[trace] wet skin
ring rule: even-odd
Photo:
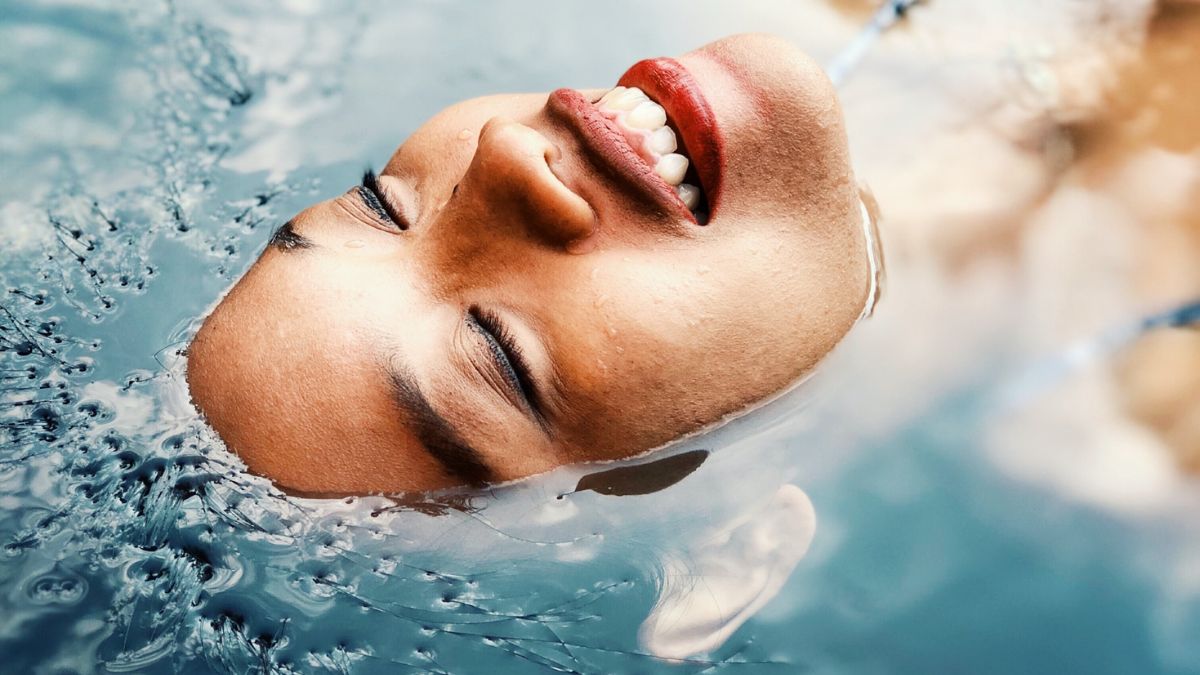
[[[456,104],[429,120],[402,145],[377,178],[378,205],[359,187],[299,213],[209,316],[189,349],[188,379],[194,402],[211,425],[252,470],[294,490],[330,494],[423,490],[525,477],[568,463],[625,457],[654,448],[745,409],[786,387],[811,369],[849,331],[865,303],[869,270],[841,110],[820,68],[787,43],[765,36],[735,36],[678,57],[710,105],[722,143],[721,185],[710,220],[702,225],[639,194],[603,164],[542,94],[491,96]],[[595,101],[604,89],[583,93]]]

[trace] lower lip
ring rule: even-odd
[[[716,215],[719,206],[724,159],[724,144],[713,112],[695,80],[679,62],[668,58],[642,60],[634,65],[619,79],[620,86],[636,86],[663,106],[679,135],[698,177],[707,205],[709,219]],[[591,102],[576,90],[560,89],[551,93],[548,102],[549,111],[570,124],[582,142],[600,161],[602,167],[644,201],[667,215],[676,215],[697,224],[696,216],[679,199],[674,187],[663,181],[629,144],[622,131]]]
[[[695,167],[712,216],[716,214],[721,194],[721,182],[724,164],[724,144],[715,115],[695,79],[678,61],[668,58],[645,59],[633,65],[619,80],[619,86],[632,86],[640,88],[651,98],[664,107],[670,119],[677,128],[686,152]]]

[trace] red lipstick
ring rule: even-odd
[[[687,156],[706,203],[703,209],[711,217],[719,206],[722,173],[724,166],[723,141],[713,112],[695,80],[678,61],[668,58],[642,60],[634,65],[620,78],[620,86],[637,87],[665,109],[670,126],[674,127],[684,152]],[[571,89],[559,89],[550,94],[547,105],[548,112],[569,128],[585,148],[597,167],[623,188],[626,194],[661,215],[698,224],[696,216],[680,199],[674,187],[666,183],[630,144],[621,128],[579,92]]]
[[[627,70],[617,83],[621,86],[638,87],[666,110],[669,121],[675,126],[685,151],[696,171],[711,214],[715,215],[719,205],[724,164],[724,145],[715,114],[692,75],[676,60],[669,58],[655,58],[640,61]]]

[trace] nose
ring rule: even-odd
[[[578,243],[588,238],[595,230],[596,216],[589,203],[566,186],[553,168],[559,161],[561,155],[558,147],[536,130],[509,119],[497,117],[490,120],[482,127],[476,151],[469,167],[458,187],[460,198],[471,200],[485,210],[487,217],[482,221],[497,224],[508,223],[522,233],[547,245],[573,250]]]

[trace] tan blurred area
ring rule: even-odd
[[[1079,159],[1075,170],[1083,184],[1116,194],[1142,225],[1134,277],[1138,294],[1150,305],[1162,305],[1200,296],[1200,2],[1179,2],[1162,7],[1152,23],[1140,58],[1122,69],[1117,89],[1110,95],[1111,105],[1105,114],[1075,129]],[[1181,466],[1200,474],[1200,329],[1159,331],[1142,339],[1118,365],[1117,375],[1128,411],[1159,434],[1175,452]]]
[[[889,351],[903,355],[895,369],[924,370],[897,379],[923,387],[951,369],[964,370],[981,350],[964,347],[956,358],[956,343],[1001,338],[1029,355],[1048,354],[1107,329],[1200,296],[1200,1],[1180,0],[955,1],[926,0],[878,43],[842,91],[860,176],[870,185],[882,208],[892,284],[877,317],[889,325]],[[1170,452],[1175,465],[1200,475],[1200,330],[1163,330],[1145,337],[1081,389],[1058,392],[1037,405],[1065,425],[1065,410],[1094,435],[1124,446],[1123,456],[1104,465],[1101,493],[1138,468],[1136,458]],[[830,4],[842,18],[862,24],[878,3],[838,0]],[[1078,470],[1097,458],[1080,456],[1071,466]],[[1031,473],[1049,470],[1030,459]]]

